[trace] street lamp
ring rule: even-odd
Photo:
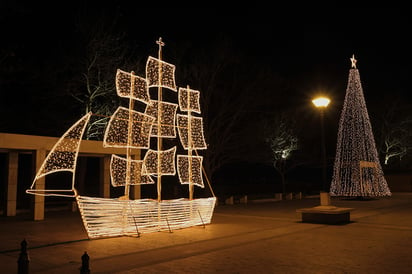
[[[329,104],[330,103],[330,99],[326,97],[318,97],[314,99],[313,98],[312,102],[315,106],[317,108],[320,110],[321,135],[321,139],[322,173],[322,182],[321,201],[321,205],[329,205],[330,203],[330,199],[328,194],[329,190],[327,189],[326,178],[326,147],[325,142],[324,121],[324,111]],[[323,194],[322,196],[322,192],[324,192]]]
[[[305,208],[297,209],[297,212],[301,213],[302,222],[331,224],[346,223],[350,222],[350,212],[354,208],[340,208],[332,205],[329,192],[329,189],[326,189],[326,156],[324,126],[324,112],[326,108],[330,103],[330,99],[325,97],[319,97],[312,100],[312,103],[320,110],[321,126],[321,146],[322,152],[323,172],[322,176],[323,182],[322,190],[320,192],[320,206],[317,206],[309,208]]]

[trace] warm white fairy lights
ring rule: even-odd
[[[190,118],[186,115],[177,114],[177,122],[180,140],[185,150],[189,149],[189,134],[188,120],[190,119],[191,123],[190,130],[191,141],[190,139],[191,146],[190,147],[192,149],[199,149],[197,150],[207,149],[207,147],[204,136],[203,131],[203,118],[199,117],[190,116]]]
[[[142,175],[148,173],[143,170],[143,160],[128,160],[124,158],[117,155],[112,155],[110,164],[111,182],[114,187],[123,186],[127,185],[126,184],[127,170],[128,166],[128,162],[130,162],[130,180],[129,184],[132,185],[155,184],[153,180],[149,175]]]
[[[181,111],[189,112],[188,111],[194,112],[199,114],[201,113],[200,106],[200,100],[199,102],[200,93],[198,90],[194,90],[189,88],[181,88],[181,86],[178,90],[179,107]]]
[[[74,186],[75,178],[74,173],[76,168],[77,158],[79,152],[80,144],[83,135],[88,122],[92,114],[89,112],[80,119],[67,130],[54,146],[49,153],[38,171],[30,188],[26,190],[27,193],[48,196],[64,196],[75,197],[75,192]],[[73,172],[71,189],[37,189],[35,186],[36,181],[40,178],[55,172],[61,172],[64,171]]]
[[[151,100],[147,106],[145,112],[146,114],[151,116],[155,118],[152,129],[151,134],[152,137],[165,137],[172,138],[176,137],[175,122],[176,113],[178,106],[177,104],[165,102],[161,101],[159,107],[159,101],[155,100]],[[159,118],[158,111],[160,108],[160,134],[158,128],[158,116]]]
[[[161,231],[170,231],[194,226],[210,224],[216,202],[216,197],[202,198],[191,200],[180,198],[182,199],[163,200],[160,202],[150,199],[126,200],[113,199],[78,196],[76,197],[83,221],[89,238],[93,239],[105,237],[130,236],[137,236],[143,233],[149,233]]]
[[[153,122],[155,118],[149,115],[148,115],[122,107],[118,107],[118,108],[115,112],[111,117],[106,129],[103,144],[106,147],[133,148],[149,148],[150,144],[150,133],[152,126]],[[132,117],[132,122],[130,138],[128,133],[129,129],[129,116],[130,112]]]
[[[371,197],[390,196],[391,194],[384,176],[379,160],[372,129],[365,101],[358,69],[356,69],[356,59],[351,58],[352,64],[350,71],[346,94],[339,124],[336,154],[330,192],[331,196],[356,196]]]
[[[150,99],[148,87],[146,79],[135,75],[132,73],[125,72],[119,69],[118,68],[116,76],[116,87],[117,93],[120,97],[129,98],[143,102],[148,103]]]
[[[193,184],[198,186],[204,189],[204,185],[202,175],[202,169],[201,171],[203,158],[202,156],[194,156],[182,155],[178,155],[177,160],[178,174],[181,184]]]
[[[168,200],[138,199],[132,200],[129,196],[130,185],[153,184],[155,176],[158,183],[163,175],[176,175],[176,146],[169,149],[162,149],[162,138],[176,138],[176,120],[178,104],[162,101],[162,87],[177,92],[175,81],[175,66],[161,60],[161,49],[164,44],[160,38],[157,42],[159,46],[159,59],[149,57],[146,64],[146,79],[118,69],[116,76],[116,87],[118,96],[129,98],[129,108],[119,107],[113,114],[108,124],[104,135],[103,146],[108,147],[124,148],[124,156],[112,155],[110,166],[111,181],[113,186],[125,188],[125,195],[118,198],[105,198],[79,196],[73,188],[81,216],[89,238],[109,237],[138,235],[142,233],[178,229],[199,225],[205,225],[210,223],[216,203],[216,197],[200,198],[193,199],[192,193],[188,198]],[[192,116],[191,112],[200,113],[199,92],[188,88],[179,90],[180,111],[188,111],[187,115],[179,115],[179,133],[184,148],[188,151],[188,155],[181,155],[177,157],[178,176],[182,184],[194,185],[204,188],[202,177],[202,156],[192,156],[196,149],[206,149],[203,131],[203,123],[201,118]],[[81,137],[91,114],[87,115],[73,126],[57,143],[38,172],[36,179],[56,171],[74,171]],[[147,149],[142,160],[133,158],[132,149]],[[149,87],[158,87],[158,100],[150,99]],[[135,110],[134,100],[145,104],[145,114]],[[156,151],[150,148],[150,137],[158,137]],[[31,190],[33,194],[43,195],[35,190]]]
[[[175,146],[167,150],[159,151],[149,149],[145,155],[144,160],[145,171],[146,171],[148,175],[176,175],[175,163],[176,151],[176,146]],[[158,158],[160,154],[160,170],[158,167],[159,160]]]
[[[165,87],[177,92],[175,81],[175,66],[156,58],[149,56],[146,65],[146,78],[148,82],[148,87]]]

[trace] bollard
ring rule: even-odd
[[[21,251],[17,263],[18,261],[18,274],[28,274],[29,272],[29,257],[27,253],[27,243],[25,239],[21,242]]]
[[[82,264],[81,268],[80,269],[80,274],[90,274],[89,263],[89,256],[86,251],[85,251],[83,255],[81,256]]]

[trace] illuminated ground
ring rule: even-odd
[[[390,198],[366,201],[352,200],[339,201],[333,200],[333,205],[356,208],[351,213],[351,223],[339,226],[301,223],[295,209],[319,205],[319,198],[309,198],[297,200],[228,205],[218,205],[211,225],[175,231],[144,234],[139,238],[128,237],[92,240],[88,240],[78,213],[47,212],[45,221],[35,222],[21,216],[11,218],[0,217],[0,264],[2,273],[16,273],[20,242],[25,238],[28,242],[30,261],[30,273],[78,273],[84,251],[90,255],[90,273],[411,273],[412,265],[410,258],[412,251],[412,193],[396,193]]]

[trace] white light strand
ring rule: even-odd
[[[146,63],[146,78],[148,82],[148,87],[164,87],[172,90],[177,92],[175,81],[175,66],[173,65],[153,57],[149,56],[149,57]],[[161,79],[159,79],[159,70],[161,73]]]
[[[117,93],[120,97],[129,98],[140,101],[147,104],[150,100],[148,87],[146,79],[135,75],[131,73],[125,72],[119,69],[118,68],[116,75],[116,87]]]
[[[143,169],[147,172],[145,175],[176,175],[175,161],[176,151],[176,146],[175,146],[167,150],[157,151],[149,149],[145,155],[144,160],[144,165],[145,169]],[[158,174],[158,158],[160,154],[160,169],[160,174]]]
[[[129,113],[130,113],[129,109],[123,107],[119,107],[111,117],[106,129],[103,141],[103,146],[106,147],[133,148],[149,148],[150,144],[150,133],[154,119],[154,117],[135,111],[131,111],[133,115],[133,121],[131,139],[132,139],[130,144],[128,147],[128,135]]]
[[[180,110],[188,112],[189,111],[194,112],[200,114],[201,112],[200,107],[199,96],[200,98],[200,93],[199,91],[187,88],[182,88],[180,87],[178,91],[178,95],[179,105]]]
[[[80,145],[85,129],[92,114],[89,112],[81,118],[67,130],[53,147],[42,164],[36,175],[30,188],[26,190],[26,193],[47,196],[64,196],[73,197],[75,196],[74,189],[74,173],[72,179],[72,185],[71,189],[39,189],[35,188],[35,184],[38,179],[51,173],[63,171],[75,172]],[[69,193],[71,194],[64,194]]]
[[[204,185],[202,175],[202,165],[203,157],[201,156],[193,156],[189,157],[188,155],[178,155],[177,158],[177,162],[179,181],[180,179],[181,184],[189,184],[191,183],[198,186],[204,189]],[[189,174],[191,174],[191,178],[189,178]],[[191,169],[189,172],[189,167],[191,167]],[[190,164],[189,162],[190,159]]]
[[[112,155],[110,165],[111,182],[114,187],[122,186],[126,186],[126,181],[127,165],[128,159],[124,158],[117,155]],[[130,185],[154,184],[154,180],[150,176],[146,175],[141,175],[147,173],[143,170],[143,160],[131,160]]]
[[[158,201],[150,199],[128,200],[121,200],[113,198],[99,198],[80,196],[76,197],[83,222],[89,238],[93,239],[105,237],[130,236],[140,235],[142,233],[148,233],[181,229],[194,226],[210,224],[216,202],[216,197],[200,198],[192,200],[184,199],[178,199]]]
[[[191,149],[195,149],[200,150],[207,149],[207,147],[204,136],[203,129],[203,119],[200,117],[196,117],[192,116],[190,117],[191,125]],[[180,139],[181,143],[185,150],[189,150],[188,133],[188,117],[185,115],[177,114],[177,122],[179,134]]]
[[[161,101],[160,106],[161,112],[160,117],[161,121],[160,122],[160,135],[159,133],[157,121],[158,113],[158,107],[159,101],[155,100],[151,100],[147,106],[145,112],[148,115],[154,117],[154,120],[151,133],[151,137],[159,137],[176,138],[175,122],[176,124],[175,119],[178,106],[177,104],[165,102]]]
[[[330,191],[331,196],[356,196],[371,197],[390,196],[391,194],[386,181],[380,164],[373,134],[363,93],[359,72],[353,65],[355,61],[351,58],[352,66],[350,70],[349,77],[343,109],[341,115],[339,124],[337,144],[332,181]]]

